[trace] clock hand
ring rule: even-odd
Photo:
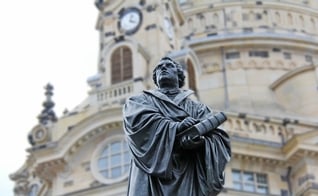
[[[129,19],[129,22],[136,23],[136,20],[134,20],[134,16],[132,14]]]

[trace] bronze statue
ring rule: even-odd
[[[132,156],[132,161],[129,179],[128,196],[204,196],[208,195],[212,196],[216,195],[222,190],[224,183],[224,169],[231,156],[230,140],[228,134],[224,131],[217,127],[226,120],[226,116],[222,113],[215,114],[204,104],[192,100],[188,97],[193,93],[191,90],[182,90],[181,88],[184,84],[185,75],[181,66],[177,63],[168,57],[163,57],[153,72],[153,79],[158,89],[144,91],[139,95],[134,96],[128,99],[123,109],[124,117],[124,127],[127,140]]]

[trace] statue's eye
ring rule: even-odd
[[[166,66],[169,67],[173,67],[173,64],[171,63],[167,63]]]

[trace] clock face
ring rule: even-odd
[[[122,12],[120,16],[119,27],[120,30],[125,32],[126,35],[130,35],[136,32],[140,26],[142,21],[142,15],[139,9],[135,8],[128,8]]]
[[[164,23],[165,31],[170,39],[172,39],[174,35],[173,27],[171,22],[168,18],[164,18]]]

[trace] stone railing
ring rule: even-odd
[[[284,124],[283,120],[257,117],[242,116],[238,115],[228,114],[227,113],[228,119],[224,124],[224,128],[228,131],[230,135],[242,138],[246,138],[253,139],[260,141],[264,141],[272,143],[278,143],[282,144],[288,141],[294,134],[292,129],[288,129]]]
[[[125,81],[118,84],[115,84],[105,88],[99,89],[95,91],[96,100],[99,105],[104,105],[123,104],[127,97],[132,96],[132,95],[143,90],[144,86],[142,81],[138,81],[128,80],[130,81]]]
[[[120,99],[125,97],[133,92],[133,83],[131,82],[127,82],[129,83],[122,83],[118,85],[114,85],[110,87],[106,88],[102,90],[97,93],[97,101],[100,102],[111,101]]]

